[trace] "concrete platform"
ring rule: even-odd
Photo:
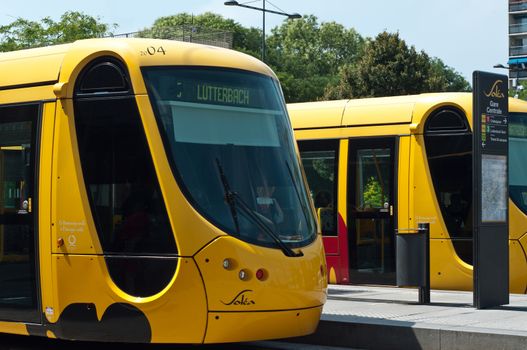
[[[364,349],[497,349],[527,349],[527,295],[510,294],[510,305],[492,309],[478,310],[472,306],[472,292],[432,291],[430,305],[418,305],[418,289],[411,289],[387,287],[351,286],[330,285],[329,290],[328,301],[324,308],[321,322],[316,333],[310,337],[296,338],[294,342],[303,343]]]

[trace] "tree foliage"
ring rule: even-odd
[[[373,39],[365,39],[354,30],[334,22],[318,22],[317,17],[311,15],[295,20],[285,20],[281,25],[274,28],[266,39],[267,54],[266,62],[277,74],[281,82],[287,103],[328,99],[399,95],[438,91],[467,91],[471,86],[458,72],[447,66],[438,58],[431,58],[424,51],[417,52],[413,46],[409,47],[398,35],[383,32]],[[37,22],[19,18],[7,25],[0,27],[0,52],[70,42],[80,39],[109,35],[116,25],[101,23],[99,19],[74,11],[63,13],[58,22],[46,17]],[[262,30],[253,27],[247,28],[235,21],[210,12],[195,16],[187,13],[157,18],[152,26],[141,31],[139,36],[163,38],[169,38],[172,30],[183,30],[190,37],[203,28],[233,32],[233,49],[261,58]],[[183,32],[184,41],[188,39]]]
[[[433,92],[448,92],[471,91],[470,83],[459,73],[452,68],[444,64],[442,60],[438,58],[432,58],[430,62],[431,63],[428,79],[428,91]]]
[[[511,98],[512,97],[518,98],[523,100],[527,100],[527,82],[523,81],[516,80],[515,86],[510,87],[508,90],[508,94]],[[511,125],[508,126],[511,127]]]
[[[460,75],[451,68],[446,66],[440,59],[429,57],[424,51],[418,52],[413,46],[409,47],[404,40],[400,38],[398,33],[381,32],[375,39],[368,41],[363,54],[355,64],[349,64],[342,66],[339,76],[339,84],[326,90],[325,97],[329,99],[342,98],[354,98],[388,96],[414,94],[426,92],[455,91],[466,91],[470,89],[469,83]]]
[[[383,192],[382,188],[378,180],[374,177],[370,177],[367,181],[363,194],[364,206],[366,208],[382,208],[387,200],[387,196]]]
[[[214,29],[231,32],[233,33],[233,49],[250,54],[258,57],[260,51],[261,31],[255,28],[245,28],[240,24],[231,19],[227,19],[220,15],[209,12],[196,16],[186,13],[182,13],[174,15],[157,18],[152,26],[141,31],[139,35],[143,37],[164,38],[169,38],[175,31],[188,30],[184,28],[191,30],[198,30],[205,27],[207,30]]]
[[[80,12],[72,11],[64,13],[57,22],[49,17],[45,17],[39,22],[19,18],[9,24],[0,27],[0,51],[9,51],[27,48],[66,43],[81,39],[105,36],[111,34],[110,30],[116,27],[116,25],[110,25],[100,22],[99,18],[95,18]]]
[[[354,29],[347,29],[343,26],[334,22],[318,23],[316,16],[305,16],[300,19],[292,21],[285,20],[282,25],[273,29],[271,34],[267,40],[267,62],[277,73],[281,80],[287,102],[297,102],[321,99],[327,86],[334,84],[338,81],[338,66],[354,63],[361,54],[364,40]]]

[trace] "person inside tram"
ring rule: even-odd
[[[450,227],[450,229],[454,229],[456,231],[455,233],[459,234],[463,229],[465,225],[464,221],[466,217],[466,209],[467,205],[463,202],[461,194],[457,193],[453,193],[450,197],[450,204],[446,208],[447,216],[446,220]]]
[[[257,202],[257,206],[258,212],[271,221],[275,225],[282,223],[284,219],[284,215],[282,210],[277,200],[274,196],[275,190],[276,190],[275,186],[270,186],[264,183],[262,186],[257,186],[257,193],[258,197],[256,198]]]
[[[331,208],[333,203],[331,194],[327,191],[323,190],[319,191],[315,197],[314,204],[316,209],[321,208]]]
[[[332,195],[328,191],[322,190],[315,195],[314,203],[317,214],[318,219],[321,226],[322,232],[329,234],[334,233],[335,229],[335,219],[334,212]]]

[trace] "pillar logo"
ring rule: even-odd
[[[485,96],[488,97],[500,98],[504,98],[505,96],[502,91],[501,92],[500,86],[503,82],[503,80],[496,80],[493,85],[489,92],[484,92]]]

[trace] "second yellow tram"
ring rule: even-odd
[[[416,229],[419,222],[429,222],[431,229],[431,288],[443,289],[472,290],[472,142],[471,137],[472,93],[439,93],[408,96],[291,104],[288,107],[308,181],[321,224],[331,283],[395,284],[395,230]],[[509,137],[510,180],[509,243],[510,249],[510,292],[524,294],[527,290],[527,167],[527,102],[510,98]]]

